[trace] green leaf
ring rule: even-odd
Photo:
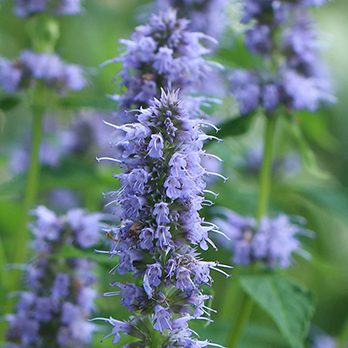
[[[247,275],[239,277],[239,280],[242,288],[263,310],[269,314],[276,324],[281,332],[293,348],[298,348],[303,347],[303,343],[307,335],[311,318],[314,312],[314,301],[312,295],[302,287],[277,274],[274,273],[270,274]]]
[[[20,102],[20,98],[12,96],[5,96],[0,98],[0,109],[6,112],[16,107]]]
[[[224,121],[217,127],[221,128],[217,134],[218,137],[222,139],[231,136],[238,136],[246,133],[250,128],[255,114],[249,114],[251,115],[243,116],[239,116],[239,117]],[[215,131],[208,134],[212,135],[216,135]]]
[[[326,179],[330,176],[326,173],[319,167],[315,153],[312,150],[303,134],[302,130],[298,124],[294,122],[291,123],[291,128],[294,138],[298,144],[303,164],[311,174],[321,179]]]

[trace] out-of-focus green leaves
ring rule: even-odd
[[[50,16],[46,14],[40,14],[32,17],[27,23],[27,31],[34,49],[40,52],[48,51],[50,52],[54,51],[55,46],[60,35],[60,31],[58,23],[55,19]]]
[[[2,96],[4,97],[0,97],[0,110],[4,111],[5,112],[10,110],[16,107],[20,102],[21,101],[20,98],[13,96]]]
[[[300,124],[304,135],[312,142],[317,146],[328,151],[334,151],[337,145],[337,141],[330,132],[330,130],[327,124],[328,115],[328,111],[320,111],[317,115],[309,112],[300,112]]]
[[[306,290],[297,284],[275,273],[266,273],[268,274],[248,275],[244,275],[239,278],[240,285],[244,290],[263,310],[269,314],[291,346],[295,348],[303,347],[303,343],[309,330],[310,321],[314,312],[314,301],[312,295]]]
[[[295,122],[290,122],[292,133],[294,138],[297,143],[301,156],[303,165],[307,169],[309,173],[318,178],[323,179],[328,178],[328,174],[323,171],[319,166],[317,162],[317,159],[314,153],[310,147],[305,137],[304,136],[299,123]]]
[[[54,258],[81,258],[88,259],[95,262],[112,267],[117,263],[114,258],[111,260],[107,254],[97,254],[96,252],[89,250],[91,251],[79,249],[71,245],[65,245],[62,249],[54,254]]]
[[[113,111],[117,109],[117,105],[115,101],[109,98],[95,98],[97,99],[89,98],[76,98],[72,97],[70,98],[66,97],[68,98],[63,98],[59,101],[59,105],[64,108],[69,109],[73,109],[90,108],[100,110]]]

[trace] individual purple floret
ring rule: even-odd
[[[64,216],[59,217],[53,212],[43,206],[39,206],[34,212],[35,220],[31,225],[34,238],[32,245],[33,250],[36,254],[35,260],[27,266],[25,276],[26,290],[19,293],[16,313],[7,316],[9,327],[7,334],[8,347],[16,347],[27,348],[32,347],[43,348],[52,347],[53,341],[55,347],[70,348],[80,348],[87,347],[91,341],[92,335],[95,330],[95,325],[87,321],[93,311],[96,292],[92,285],[97,281],[93,271],[94,263],[84,258],[58,256],[64,247],[73,245],[77,249],[90,248],[99,241],[99,233],[101,214],[88,214],[81,209],[75,209],[70,211]]]
[[[15,0],[15,6],[14,10],[16,15],[20,17],[26,17],[42,12],[47,12],[52,13],[58,15],[74,15],[80,13],[82,10],[81,4],[81,0]]]
[[[271,113],[281,106],[294,110],[304,110],[314,111],[324,104],[334,102],[335,99],[332,94],[332,88],[328,74],[321,60],[319,47],[316,33],[309,15],[309,7],[314,6],[322,6],[326,1],[307,1],[301,0],[289,1],[268,0],[264,1],[254,0],[245,0],[241,21],[246,24],[253,24],[245,33],[245,44],[252,53],[260,56],[264,63],[263,71],[236,71],[231,77],[231,90],[238,103],[242,115],[250,114],[262,106],[267,113]]]
[[[110,254],[118,256],[118,264],[115,268],[120,275],[133,274],[134,283],[113,283],[119,290],[107,295],[121,295],[121,302],[134,314],[128,322],[122,322],[112,319],[103,319],[113,326],[112,334],[114,343],[118,342],[120,333],[125,333],[138,339],[134,346],[139,347],[154,346],[154,330],[161,332],[155,347],[205,347],[213,344],[199,341],[188,327],[188,320],[208,315],[210,310],[203,302],[211,297],[202,293],[201,285],[211,286],[210,270],[217,270],[225,274],[219,267],[225,267],[215,262],[202,261],[197,249],[207,250],[209,244],[216,248],[210,237],[211,233],[220,233],[215,225],[204,220],[198,215],[203,206],[212,204],[203,194],[212,192],[206,190],[205,177],[218,174],[207,171],[202,164],[202,157],[210,156],[202,150],[204,140],[211,138],[202,132],[201,128],[209,125],[205,121],[192,118],[186,112],[177,91],[166,93],[162,91],[161,98],[152,100],[149,108],[140,110],[137,116],[137,122],[120,126],[110,125],[125,134],[118,143],[117,158],[111,160],[119,162],[124,171],[117,176],[122,184],[117,194],[116,203],[122,207],[121,225],[107,233],[114,242]]]
[[[84,75],[83,69],[77,65],[67,64],[57,55],[52,53],[37,53],[29,50],[25,50],[21,54],[19,58],[13,61],[8,60],[0,57],[0,88],[9,93],[19,92],[23,88],[32,86],[37,81],[44,83],[47,87],[58,91],[63,94],[69,91],[77,91],[86,87],[87,82]]]
[[[223,32],[227,24],[227,19],[226,12],[228,5],[228,0],[157,0],[158,6],[161,9],[171,7],[178,11],[179,16],[190,19],[190,28],[195,31],[204,33],[215,38],[219,38]]]
[[[148,106],[149,101],[154,97],[159,97],[161,88],[178,88],[192,91],[202,80],[210,70],[210,66],[203,57],[211,51],[203,45],[203,41],[209,43],[212,39],[204,34],[189,31],[187,19],[178,19],[174,10],[168,10],[152,16],[147,24],[137,27],[130,40],[120,40],[126,49],[122,55],[114,60],[122,62],[122,68],[119,75],[126,90],[123,94],[117,97],[120,102],[120,110],[130,110]],[[121,124],[130,121],[134,121],[133,113],[121,114]]]
[[[273,218],[267,217],[263,217],[258,225],[255,218],[248,217],[244,217],[226,209],[223,212],[224,218],[218,218],[215,222],[220,228],[229,238],[229,242],[224,241],[223,245],[232,250],[233,256],[233,261],[235,264],[248,265],[256,261],[263,261],[271,268],[289,268],[293,262],[293,255],[298,254],[305,256],[309,256],[302,248],[298,237],[302,235],[312,236],[309,232],[304,230],[301,225],[293,223],[287,215],[280,215]]]

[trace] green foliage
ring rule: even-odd
[[[276,273],[269,273],[265,274],[249,275],[240,276],[239,281],[241,286],[244,290],[265,312],[269,314],[291,346],[297,348],[303,347],[304,343],[314,311],[314,302],[313,297],[308,290],[291,281]]]
[[[67,109],[72,109],[91,108],[100,110],[113,111],[117,108],[117,106],[116,102],[110,99],[106,98],[98,98],[100,99],[94,98],[71,98],[65,97],[67,98],[62,98],[59,102],[59,104],[62,108]]]
[[[250,114],[252,115],[241,116],[234,118],[230,120],[228,119],[218,125],[219,131],[217,134],[220,139],[221,139],[229,137],[240,136],[248,132],[249,128],[250,129],[254,119],[255,114]],[[208,134],[212,135],[216,135],[216,131],[212,131]],[[214,142],[214,140],[209,141],[206,146],[208,146]]]
[[[18,98],[14,96],[3,96],[1,97],[0,98],[0,110],[5,111],[3,112],[9,111],[17,106],[20,102],[20,98]]]

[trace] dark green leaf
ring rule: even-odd
[[[224,122],[217,126],[221,129],[220,130],[217,135],[218,135],[218,137],[222,139],[231,136],[237,136],[241,135],[245,133],[249,130],[252,123],[253,117],[254,119],[254,114],[253,114],[246,116],[242,116],[229,120],[224,121]],[[212,135],[215,135],[215,132],[211,132],[208,134]]]
[[[297,284],[277,274],[267,274],[249,275],[241,276],[239,280],[242,287],[248,294],[263,310],[269,314],[291,346],[295,348],[303,347],[303,343],[307,335],[311,318],[314,311],[314,301],[312,295],[306,290]]]
[[[0,98],[0,109],[6,112],[16,107],[20,102],[20,98],[12,96],[6,96]]]

